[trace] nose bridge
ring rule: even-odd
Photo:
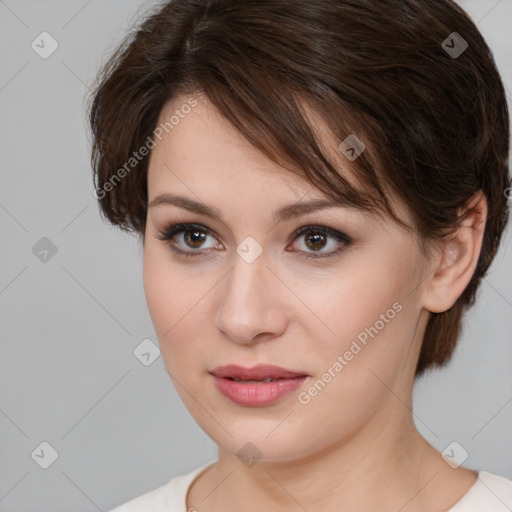
[[[265,267],[268,263],[268,252],[264,250],[257,240],[248,235],[236,248],[236,254],[233,259],[233,269],[230,274],[228,295],[236,299],[237,297],[244,302],[252,297],[257,299],[259,294],[258,291],[260,287],[266,279],[265,275],[269,270]]]
[[[275,279],[267,267],[268,261],[265,254],[261,253],[255,257],[254,249],[249,244],[249,252],[247,246],[242,243],[237,249],[237,253],[234,258],[233,267],[226,277],[225,284],[219,304],[216,327],[231,339],[243,343],[249,343],[260,333],[274,331],[278,326],[272,324],[272,319],[277,318],[273,309],[276,305],[274,295],[268,285],[268,278]]]

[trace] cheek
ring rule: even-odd
[[[184,285],[185,278],[182,273],[173,271],[168,258],[162,250],[149,242],[144,249],[143,279],[145,295],[151,319],[162,348],[163,350],[167,338],[175,335],[176,330],[180,328],[180,318],[185,316],[186,309],[191,309],[186,305],[191,301],[187,292],[190,288]]]
[[[367,261],[345,267],[335,273],[319,274],[303,280],[297,295],[304,298],[304,302],[316,318],[310,323],[316,330],[320,324],[321,339],[325,340],[328,345],[337,341],[343,345],[344,340],[350,340],[376,323],[379,331],[396,317],[397,302],[402,304],[407,293],[404,284],[410,279],[407,275],[400,277],[396,271],[392,273],[387,265],[373,261]]]
[[[187,366],[188,359],[198,356],[198,348],[194,340],[204,338],[205,324],[207,312],[203,309],[207,306],[206,293],[212,285],[211,280],[194,272],[182,266],[173,265],[168,254],[159,247],[149,244],[144,248],[143,278],[145,295],[151,319],[158,338],[163,359],[169,371],[178,371],[178,363]]]
[[[330,325],[337,335],[322,336],[308,358],[312,363],[312,380],[297,398],[304,424],[324,424],[324,436],[336,438],[340,432],[349,433],[363,425],[387,401],[396,401],[396,406],[403,406],[390,390],[400,394],[396,386],[407,362],[414,331],[414,325],[409,304],[404,301],[393,301],[395,294],[361,294],[367,301],[364,308],[354,307],[351,301],[342,301],[345,307],[340,309],[330,303]]]
[[[165,319],[164,311],[173,311],[169,308],[172,295],[168,293],[170,288],[169,284],[166,280],[166,269],[161,256],[151,242],[146,242],[144,249],[143,276],[144,290],[149,311],[157,334],[163,329],[163,323]]]
[[[349,265],[329,279],[316,280],[316,287],[309,285],[301,291],[303,297],[308,297],[305,301],[322,322],[316,319],[305,328],[310,329],[309,336],[315,343],[314,368],[320,376],[329,371],[339,377],[331,380],[338,382],[332,386],[332,391],[340,385],[342,394],[347,392],[347,400],[365,390],[370,395],[379,391],[372,386],[383,387],[376,376],[389,383],[399,374],[405,363],[414,340],[415,320],[418,314],[415,295],[410,293],[415,277],[414,265],[397,254],[392,265],[387,258],[372,258]]]

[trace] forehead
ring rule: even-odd
[[[281,165],[277,164],[246,140],[233,126],[230,122],[221,115],[203,94],[179,95],[166,103],[160,114],[157,125],[161,132],[161,139],[157,143],[150,156],[150,175],[155,174],[167,166],[185,166],[193,172],[216,167],[216,178],[222,179],[222,170],[239,170],[231,174],[230,179],[245,179],[250,169],[264,173],[267,182],[272,182],[272,186],[282,185],[283,180],[292,185],[296,185],[300,189],[311,190],[312,185],[301,173],[297,167],[288,163]],[[357,183],[357,178],[340,155],[333,154],[333,148],[336,143],[335,138],[320,117],[306,106],[314,128],[329,156],[344,166],[342,175],[352,183]],[[289,167],[295,168],[295,172],[290,172]],[[319,196],[326,197],[318,189]]]
[[[191,198],[210,197],[215,201],[230,196],[230,201],[248,201],[251,195],[262,206],[298,200],[330,199],[303,176],[277,164],[252,145],[221,115],[203,94],[180,95],[166,103],[160,114],[157,126],[164,127],[161,138],[151,152],[148,179],[149,201],[170,190],[179,190]],[[339,142],[320,116],[305,103],[303,107],[324,152],[348,181],[356,187],[360,185],[346,158],[337,149]],[[404,207],[397,202],[395,211],[405,213]],[[352,209],[354,213],[372,215],[365,211]]]

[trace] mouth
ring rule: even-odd
[[[309,376],[308,374],[294,371],[273,365],[258,365],[251,368],[231,364],[229,365],[221,366],[216,368],[210,372],[214,376],[231,380],[238,382],[242,381],[251,382],[271,382],[283,379],[290,379]]]
[[[251,407],[264,407],[274,403],[298,389],[309,376],[308,374],[293,371],[271,365],[261,365],[251,368],[246,368],[234,365],[221,366],[210,372],[214,379],[215,385],[222,395],[230,401],[240,406]]]
[[[281,380],[268,377],[262,380],[250,379],[242,379],[238,377],[224,377],[230,380],[235,382],[256,383],[263,383],[274,382],[277,380]]]

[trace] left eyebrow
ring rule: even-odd
[[[344,207],[358,210],[360,209],[351,204],[338,201],[319,199],[311,201],[294,203],[284,206],[274,213],[273,218],[275,223],[282,222],[314,212],[323,209],[335,207]],[[164,204],[169,204],[177,206],[198,214],[210,217],[219,221],[224,222],[223,216],[218,209],[197,201],[181,196],[164,193],[154,198],[151,202],[148,207],[149,208]]]

